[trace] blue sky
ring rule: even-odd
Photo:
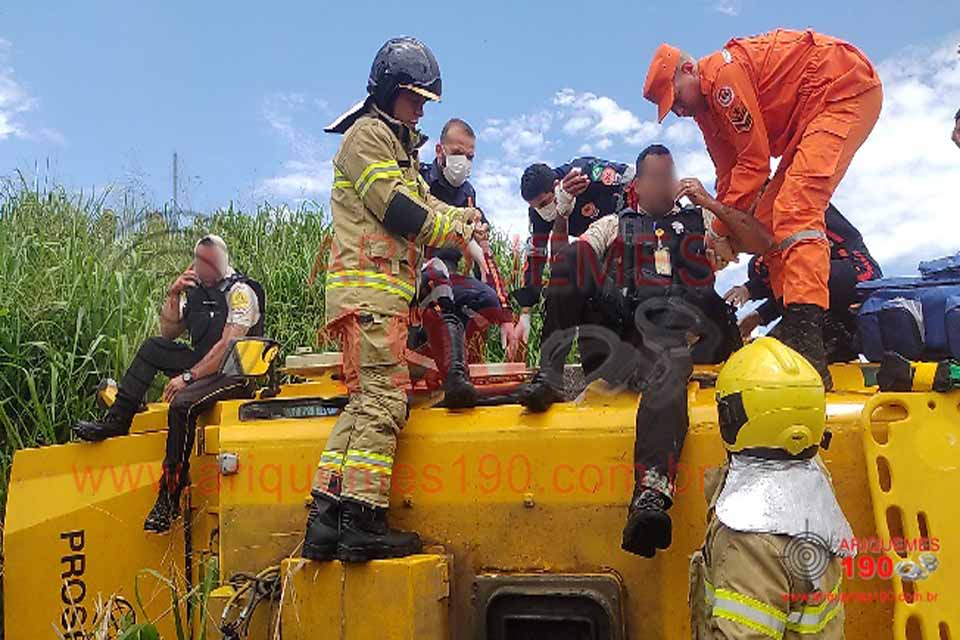
[[[642,83],[651,53],[660,42],[669,41],[699,56],[720,48],[729,37],[762,32],[778,26],[814,28],[855,42],[880,66],[887,97],[881,121],[836,197],[844,212],[862,227],[876,254],[896,272],[911,272],[917,256],[957,250],[955,191],[960,181],[960,152],[948,140],[953,114],[960,105],[959,4],[954,0],[915,2],[872,1],[787,3],[735,0],[659,3],[601,2],[259,2],[129,2],[111,1],[48,3],[8,0],[0,8],[0,174],[37,173],[74,190],[113,187],[118,194],[127,189],[149,203],[161,203],[171,198],[171,154],[176,149],[182,160],[180,201],[202,212],[234,201],[247,208],[262,200],[294,203],[305,198],[325,203],[329,194],[331,156],[339,139],[322,133],[321,127],[363,95],[371,58],[384,39],[404,33],[428,42],[440,60],[444,81],[444,103],[429,106],[422,127],[435,137],[446,117],[461,116],[480,132],[475,179],[479,201],[501,227],[523,235],[525,211],[517,193],[519,172],[530,161],[562,162],[584,151],[628,162],[649,142],[666,141],[684,172],[710,179],[711,169],[696,128],[670,116],[662,128],[653,123],[654,107],[641,98]]]

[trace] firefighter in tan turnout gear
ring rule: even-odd
[[[450,207],[432,196],[419,174],[418,149],[427,139],[415,128],[426,100],[440,100],[441,78],[438,63],[429,48],[413,38],[396,38],[383,45],[374,59],[368,82],[368,97],[325,130],[345,135],[333,162],[334,178],[331,203],[334,231],[326,278],[326,327],[340,342],[350,400],[336,422],[321,457],[315,478],[302,555],[313,560],[340,559],[353,562],[419,553],[422,544],[417,533],[390,530],[386,520],[397,436],[407,417],[408,372],[404,356],[409,305],[414,298],[421,246],[464,248],[473,236],[482,239],[485,232],[477,209]]]
[[[773,338],[763,337],[738,351],[725,363],[716,384],[720,432],[730,459],[720,470],[719,483],[707,481],[709,519],[704,546],[691,558],[690,601],[694,639],[843,638],[844,616],[840,597],[841,555],[849,547],[842,542],[852,539],[852,531],[836,500],[829,477],[817,454],[825,432],[825,394],[821,376],[804,357]]]

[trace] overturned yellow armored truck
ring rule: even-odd
[[[152,404],[135,418],[131,434],[95,444],[76,443],[17,451],[12,470],[4,534],[6,637],[10,640],[45,638],[117,638],[137,624],[154,623],[163,638],[572,640],[690,638],[688,561],[702,542],[706,519],[703,477],[723,460],[714,394],[715,368],[698,367],[688,389],[690,428],[679,467],[672,547],[650,560],[621,551],[620,537],[633,485],[632,454],[637,395],[592,384],[577,398],[535,415],[509,402],[459,411],[436,407],[437,396],[424,391],[413,400],[393,477],[392,512],[395,525],[419,531],[425,543],[422,555],[357,564],[307,561],[299,558],[313,473],[326,438],[346,399],[335,354],[291,355],[286,368],[295,381],[253,398],[220,402],[199,420],[185,515],[168,535],[146,535],[140,525],[156,494],[166,426],[166,404]],[[845,631],[852,640],[960,638],[960,518],[955,503],[960,487],[960,393],[877,393],[873,365],[832,366],[835,388],[827,402],[832,443],[822,455],[855,536],[858,554],[844,563]],[[485,365],[471,372],[481,388],[513,384],[526,374],[520,365]]]

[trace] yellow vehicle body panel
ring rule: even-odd
[[[907,562],[924,569],[919,579],[909,580],[895,574],[892,580],[895,594],[893,637],[897,640],[913,640],[917,638],[951,638],[960,632],[960,607],[954,594],[960,586],[960,581],[950,568],[960,566],[960,548],[953,542],[960,539],[960,515],[955,504],[960,491],[960,391],[949,393],[880,393],[871,398],[862,413],[863,432],[875,517],[882,540],[905,539],[903,549],[889,548],[885,552],[893,564]],[[879,413],[899,414],[894,422],[883,420]],[[924,566],[924,555],[936,561]]]
[[[70,466],[84,462],[108,468],[142,462],[159,474],[166,412],[159,404],[136,418],[134,434],[99,444],[72,444],[16,453],[5,529],[7,639],[49,637],[61,617],[62,531],[84,529],[88,595],[119,593],[133,602],[133,581],[137,571],[150,568],[183,580],[188,566],[195,585],[204,557],[218,557],[221,584],[238,572],[254,572],[282,563],[288,575],[281,611],[281,637],[407,638],[414,637],[472,638],[479,621],[474,598],[479,579],[496,581],[498,576],[606,576],[619,586],[618,606],[628,638],[689,638],[687,565],[690,554],[700,545],[706,524],[702,474],[723,462],[713,391],[694,382],[689,386],[690,427],[680,463],[671,549],[647,560],[620,550],[621,533],[633,484],[632,465],[637,395],[610,392],[594,384],[575,402],[556,404],[545,414],[531,414],[514,404],[454,412],[424,404],[414,405],[399,442],[391,505],[392,525],[417,530],[426,542],[423,557],[344,568],[337,562],[318,564],[296,560],[302,540],[311,478],[334,417],[239,420],[243,400],[221,402],[201,420],[193,462],[189,541],[192,552],[187,566],[182,523],[168,536],[147,537],[140,527],[153,499],[154,485],[95,494],[76,491]],[[859,413],[875,389],[865,388],[859,366],[835,368],[841,390],[828,395],[832,445],[823,455],[832,476],[840,502],[857,536],[876,536]],[[893,604],[886,602],[847,603],[847,638],[875,640],[892,639]],[[279,398],[333,397],[345,392],[336,379],[322,377],[283,387]],[[149,593],[148,618],[160,618],[164,637],[174,638],[163,584],[141,582],[141,594]],[[889,591],[890,582],[875,580],[846,582],[845,590]],[[362,620],[364,614],[376,623],[351,622],[351,635],[338,635],[345,620]],[[225,473],[217,457],[224,454],[238,464]],[[227,591],[210,598],[222,604]]]

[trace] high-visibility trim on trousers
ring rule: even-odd
[[[344,459],[344,454],[337,452],[324,451],[321,456],[318,467],[337,470],[343,465]]]
[[[344,466],[347,468],[357,468],[389,476],[392,475],[393,457],[366,450],[349,449],[347,453]]]
[[[841,610],[840,589],[840,579],[830,593],[824,596],[824,601],[816,605],[807,605],[800,611],[789,614],[787,622],[787,629],[802,634],[813,634],[822,632],[829,622],[835,618]]]
[[[329,272],[326,279],[326,289],[349,287],[366,287],[386,291],[399,296],[409,303],[415,295],[415,288],[402,280],[393,276],[375,271],[351,269]]]
[[[816,605],[808,604],[803,609],[786,614],[772,605],[728,589],[715,589],[708,581],[704,582],[704,599],[712,617],[730,620],[772,638],[779,640],[787,630],[800,634],[814,634],[822,632],[841,610],[840,591],[840,580],[828,594],[824,594],[822,602]]]
[[[705,598],[712,617],[730,620],[776,640],[780,640],[786,629],[787,615],[771,605],[728,589],[714,589],[710,583],[705,581]]]

